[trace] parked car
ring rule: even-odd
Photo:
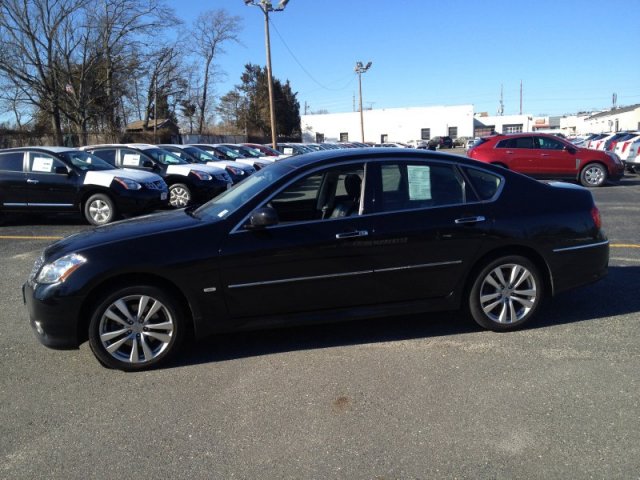
[[[264,156],[271,157],[277,160],[281,159],[283,156],[281,153],[269,146],[253,143],[244,143],[244,145],[257,150],[261,152]]]
[[[159,147],[170,152],[184,160],[195,165],[205,165],[216,170],[216,175],[220,175],[227,183],[232,185],[246,178],[241,165],[237,165],[233,162],[224,161],[220,160],[212,154],[192,146],[180,144],[160,144]]]
[[[313,152],[313,150],[304,146],[300,144],[290,143],[278,143],[277,146],[278,151],[285,155],[293,156],[305,153],[309,153]]]
[[[240,169],[244,178],[256,172],[256,169],[253,165],[253,159],[248,159],[241,154],[233,150],[218,144],[192,144],[188,146],[195,147],[208,153],[215,156],[219,160],[224,161],[227,165],[231,165],[235,168]]]
[[[79,233],[48,246],[36,262],[22,290],[32,327],[41,342],[50,347],[74,347],[87,338],[94,354],[105,366],[126,370],[140,370],[161,364],[177,351],[188,330],[198,337],[218,332],[454,309],[467,310],[479,325],[498,332],[524,327],[535,315],[545,299],[557,293],[599,280],[607,273],[609,243],[601,229],[600,214],[588,189],[561,183],[543,183],[498,167],[443,153],[397,148],[332,150],[291,157],[259,171],[203,206],[171,211]],[[180,244],[189,248],[166,248]]]
[[[635,139],[629,146],[627,150],[626,158],[624,160],[624,164],[628,171],[631,171],[636,173],[640,173],[640,139]]]
[[[257,170],[258,170],[272,164],[274,161],[274,159],[262,154],[260,151],[243,145],[237,144],[220,144],[220,146],[230,149],[236,152],[244,157],[248,161],[244,162],[253,166]]]
[[[453,148],[453,141],[451,137],[447,136],[437,136],[430,139],[428,143],[428,147],[434,147],[438,149],[448,148],[449,149]]]
[[[576,146],[564,139],[548,134],[523,133],[519,134],[497,135],[483,138],[466,153],[470,158],[504,167],[536,178],[577,180],[584,186],[595,187],[602,186],[608,180],[618,180],[624,175],[624,166],[615,153],[582,148]]]
[[[193,203],[203,203],[216,196],[228,188],[227,178],[217,175],[217,169],[210,169],[203,165],[194,165],[154,145],[140,144],[109,144],[107,145],[93,145],[82,147],[80,149],[93,153],[115,167],[140,170],[156,173],[162,177],[168,185],[169,191],[169,205],[174,208],[181,208]]]
[[[116,219],[122,214],[137,214],[147,212],[166,205],[168,197],[167,184],[157,175],[152,173],[118,169],[89,153],[66,147],[24,147],[0,150],[0,216],[5,212],[81,212],[88,222],[94,225],[103,225]]]

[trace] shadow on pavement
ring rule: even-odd
[[[456,335],[482,331],[466,314],[458,311],[391,317],[340,323],[294,327],[272,330],[225,334],[209,337],[196,342],[187,342],[181,355],[166,368],[228,360],[293,351],[405,340]],[[640,267],[610,267],[608,276],[598,283],[559,295],[546,303],[528,328],[532,330],[570,323],[594,320],[606,321],[608,317],[640,312],[640,296],[637,292]]]

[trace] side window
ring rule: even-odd
[[[538,146],[537,148],[548,150],[561,150],[565,147],[563,143],[555,139],[544,137],[537,137],[536,139]]]
[[[501,185],[502,181],[501,177],[485,171],[471,168],[467,168],[465,172],[479,198],[484,201],[492,199],[498,191]]]
[[[34,152],[29,152],[29,171],[36,173],[54,173],[57,166],[58,167],[66,167],[64,163],[58,159],[50,155],[44,153]]]
[[[514,140],[514,144],[513,148],[524,149],[533,149],[534,147],[533,142],[533,138],[531,137],[520,137],[512,139]]]
[[[6,153],[0,153],[0,170],[6,171],[21,172],[23,171],[23,162],[24,152],[8,152]]]
[[[396,163],[381,165],[381,180],[380,211],[406,210],[430,207],[461,204],[465,202],[465,182],[455,167],[449,165],[429,164],[415,164]]]
[[[308,175],[298,180],[273,197],[269,203],[277,212],[280,223],[319,220],[348,216],[359,215],[361,195],[364,179],[364,164],[333,167]]]
[[[120,149],[120,158],[122,167],[131,167],[135,168],[138,167],[142,167],[143,160],[142,155],[138,152],[134,150],[126,149]]]
[[[107,149],[105,150],[97,150],[90,153],[92,153],[108,163],[114,166],[116,166],[115,155],[117,150],[113,149]]]
[[[515,143],[513,138],[508,139],[502,140],[497,143],[495,148],[514,148],[514,143]]]

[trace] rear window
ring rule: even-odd
[[[0,153],[0,170],[8,171],[23,172],[23,152],[9,152],[7,153]]]

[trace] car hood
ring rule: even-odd
[[[86,172],[83,182],[86,185],[99,185],[109,187],[112,182],[114,177],[118,177],[135,181],[139,183],[151,183],[162,179],[161,177],[153,173],[129,169],[110,169],[112,170],[90,171]]]
[[[247,170],[247,164],[229,160],[216,160],[218,161],[208,162],[207,161],[207,165],[223,165],[233,167],[242,170]]]
[[[181,209],[151,214],[116,222],[102,226],[96,227],[74,234],[54,243],[45,249],[44,257],[47,262],[70,253],[79,252],[102,245],[115,243],[126,240],[181,230],[203,224],[201,220],[189,215],[187,210]]]

